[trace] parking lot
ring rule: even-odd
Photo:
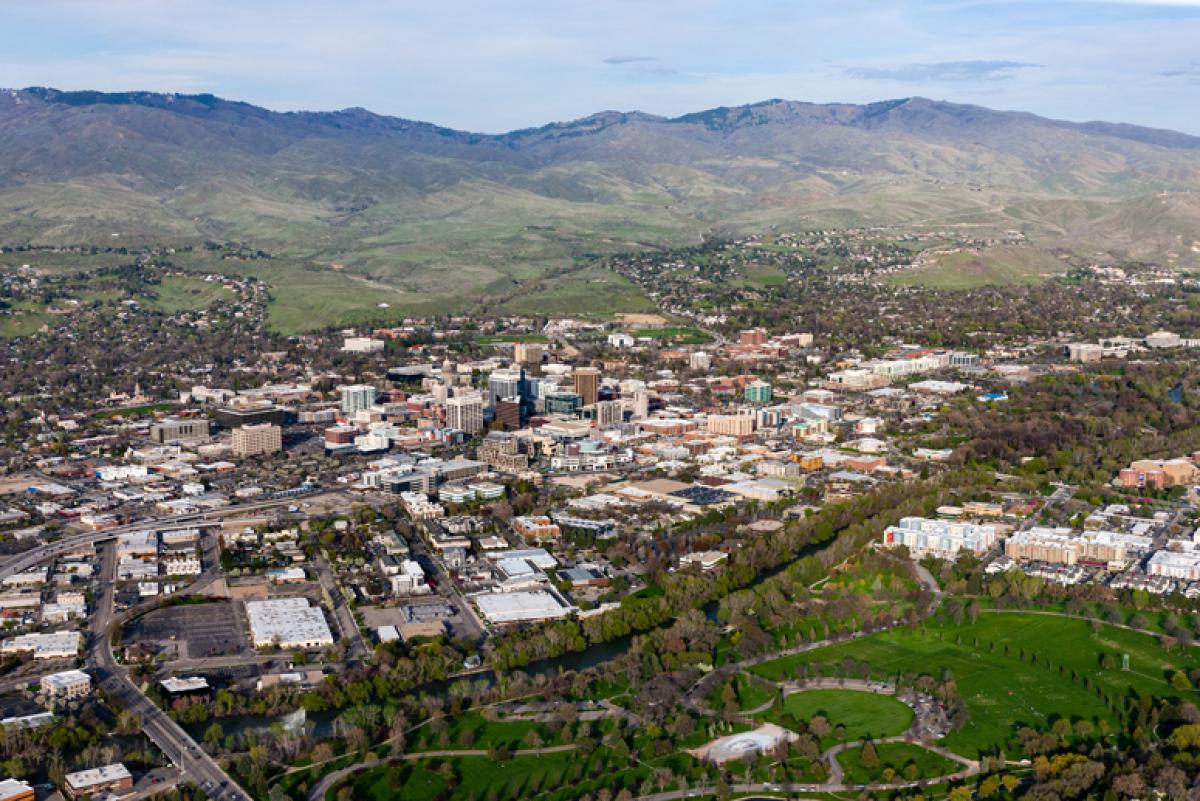
[[[173,644],[178,650],[178,658],[198,658],[233,655],[247,651],[250,647],[234,601],[217,603],[171,607],[151,612],[133,623],[126,630],[125,641],[128,645],[137,642],[156,647]]]

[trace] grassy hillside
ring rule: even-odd
[[[299,268],[294,280],[273,281],[279,325],[314,317],[346,322],[388,316],[379,309],[446,310],[487,307],[513,308],[522,295],[539,310],[597,313],[645,308],[645,300],[617,282],[601,285],[593,277],[563,279],[585,256],[698,243],[704,236],[861,226],[956,228],[978,234],[1020,228],[1036,246],[1200,268],[1200,138],[1127,126],[1082,125],[915,98],[858,106],[773,101],[668,119],[637,113],[612,113],[500,135],[471,134],[361,111],[281,114],[209,96],[73,93],[27,90],[0,94],[0,244],[199,244],[206,240],[243,243]],[[919,280],[955,285],[1028,280],[1049,264],[1014,264],[1003,254],[986,254],[976,260],[962,259]],[[765,274],[749,278],[768,286],[780,276]],[[961,281],[944,277],[961,267]]]
[[[974,251],[962,251],[933,256],[930,263],[895,275],[892,279],[894,283],[944,289],[966,289],[989,285],[996,286],[1035,283],[1066,273],[1067,264],[1051,255],[1031,247],[1001,246]]]

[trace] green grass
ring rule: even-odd
[[[172,411],[176,409],[178,405],[171,403],[157,403],[134,407],[108,409],[99,411],[94,414],[95,418],[129,417],[138,416],[151,413]]]
[[[207,281],[197,278],[173,275],[164,277],[159,284],[148,286],[153,298],[142,303],[149,309],[167,314],[176,314],[184,312],[202,310],[220,302],[229,302],[236,299],[235,293],[220,283]]]
[[[650,767],[615,763],[601,750],[588,757],[572,752],[544,754],[539,756],[517,757],[500,764],[483,757],[464,757],[379,766],[355,775],[349,782],[353,798],[386,801],[403,797],[406,801],[431,801],[436,798],[453,799],[485,799],[493,793],[500,799],[531,798],[540,795],[549,801],[566,801],[606,786],[613,787],[623,784],[634,790],[651,772]],[[442,773],[443,770],[453,775],[453,788]],[[574,778],[574,771],[582,768],[581,778]],[[336,787],[326,797],[336,799]]]
[[[546,725],[523,720],[502,720],[488,721],[476,712],[468,712],[455,717],[448,731],[449,745],[441,746],[428,727],[422,729],[412,749],[416,751],[429,750],[438,750],[444,747],[455,748],[486,749],[494,745],[518,749],[528,747],[523,741],[530,731],[536,731],[546,745],[558,743]]]
[[[1153,637],[1104,626],[1094,633],[1089,622],[1037,615],[985,613],[975,625],[952,626],[925,625],[915,631],[895,630],[758,665],[752,671],[772,680],[798,674],[801,666],[823,665],[826,672],[846,658],[867,664],[875,678],[894,679],[898,675],[952,676],[969,712],[967,723],[943,742],[950,749],[971,757],[1011,745],[1016,731],[1023,726],[1045,728],[1058,717],[1115,724],[1122,697],[1133,691],[1165,697],[1178,697],[1166,678],[1172,670],[1194,668],[1200,661],[1198,650],[1167,653]],[[1103,654],[1130,656],[1131,671],[1101,667]],[[1198,694],[1189,690],[1188,697],[1195,702]]]
[[[1002,246],[975,252],[959,252],[935,257],[935,261],[928,265],[894,274],[891,279],[894,283],[946,290],[970,289],[980,287],[1039,283],[1048,277],[1060,275],[1067,271],[1066,263],[1045,252],[1030,248]]]
[[[853,741],[864,737],[877,738],[903,734],[912,725],[913,713],[909,707],[894,697],[855,690],[827,689],[814,689],[792,694],[784,699],[784,712],[806,721],[818,715],[823,715],[832,727],[844,727],[844,735],[837,739],[843,741]]]
[[[783,286],[787,283],[787,273],[767,265],[750,265],[743,269],[742,283],[746,286],[751,288],[760,287]],[[790,248],[783,248],[775,246],[766,249],[775,249],[781,252],[793,250]]]
[[[844,781],[849,784],[865,784],[884,780],[884,770],[890,766],[895,772],[895,781],[902,781],[905,768],[913,764],[919,772],[919,778],[933,778],[953,774],[962,768],[959,764],[919,746],[907,743],[883,743],[874,745],[880,765],[871,769],[860,765],[861,748],[849,749],[838,754],[837,758],[844,771]]]
[[[502,293],[504,298],[495,309],[500,312],[526,314],[556,314],[592,317],[609,317],[621,312],[652,312],[657,308],[632,281],[617,273],[599,266],[590,266],[581,270],[513,286]]]
[[[771,702],[777,694],[769,689],[751,681],[743,674],[738,674],[733,681],[737,700],[737,710],[742,711],[749,711]],[[722,709],[725,684],[719,684],[709,693],[708,700],[713,709]]]
[[[0,338],[13,338],[27,336],[36,333],[52,319],[42,305],[25,302],[16,302],[8,309],[0,313]]]

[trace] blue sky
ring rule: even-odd
[[[0,0],[0,29],[6,33],[0,57],[0,86],[208,92],[281,110],[356,107],[472,130],[493,132],[575,118],[603,109],[638,110],[668,115],[777,97],[820,102],[858,102],[917,95],[1076,120],[1104,119],[1164,127],[1200,134],[1200,0],[1075,0],[1068,2],[834,0],[818,3],[790,0],[460,0],[456,2],[257,0]]]

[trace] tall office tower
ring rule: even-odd
[[[493,371],[490,375],[488,381],[489,403],[494,406],[498,400],[510,398],[522,398],[526,395],[524,370],[520,368],[508,368]]]
[[[759,378],[746,386],[745,391],[745,398],[747,402],[758,404],[769,403],[772,398],[772,385],[760,379]]]
[[[689,367],[694,370],[708,370],[711,366],[712,361],[710,356],[707,352],[697,351],[689,355]]]
[[[580,395],[584,406],[589,406],[596,403],[598,399],[601,374],[598,369],[590,367],[578,367],[574,373],[575,391]]]
[[[482,396],[477,393],[470,393],[450,398],[446,401],[448,427],[458,429],[473,435],[483,430],[483,410],[484,404]]]
[[[375,402],[377,389],[371,385],[359,384],[361,385],[346,385],[341,387],[341,409],[344,414],[351,415],[359,411],[369,409]]]
[[[525,364],[541,364],[545,350],[544,345],[537,343],[527,343],[519,342],[514,345],[514,358],[518,363]]]
[[[624,403],[618,400],[598,401],[593,408],[593,419],[597,428],[612,428],[621,425],[624,421]]]
[[[498,399],[495,404],[495,420],[502,424],[505,430],[517,430],[523,425],[522,406],[520,399],[516,398]]]
[[[633,419],[644,419],[648,417],[649,413],[649,394],[645,389],[634,390],[633,397]]]

